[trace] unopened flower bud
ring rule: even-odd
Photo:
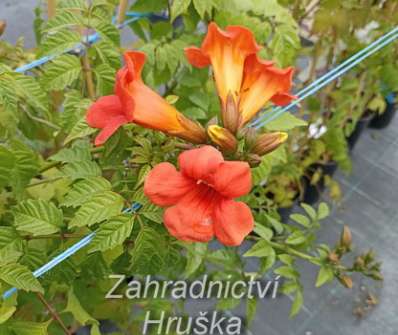
[[[178,120],[184,129],[183,131],[179,130],[174,132],[171,131],[167,132],[172,135],[183,139],[192,143],[199,144],[205,143],[207,138],[205,129],[198,123],[189,119],[182,115],[178,115]]]
[[[372,272],[370,275],[370,276],[372,279],[380,281],[384,280],[383,276],[379,273],[381,272]]]
[[[331,261],[333,263],[338,263],[339,261],[339,256],[334,252],[330,252],[332,253],[329,253],[328,257],[329,261]]]
[[[344,226],[341,235],[340,242],[341,246],[346,247],[344,248],[350,249],[352,242],[352,237],[350,229],[349,230],[348,226]]]
[[[4,20],[0,20],[0,36],[3,34],[6,28],[6,22]]]
[[[251,152],[259,155],[262,156],[273,151],[286,141],[288,137],[288,134],[284,132],[276,132],[272,133],[266,133],[259,136],[258,137],[252,149],[251,148]]]
[[[253,147],[257,139],[257,132],[255,128],[251,127],[247,127],[240,131],[239,130],[240,135],[245,139],[245,143],[247,148],[250,149]]]
[[[344,275],[343,276],[339,276],[338,279],[341,284],[347,288],[350,288],[350,290],[353,286],[353,282],[351,277]]]
[[[228,130],[224,128],[217,125],[212,125],[208,127],[207,131],[210,138],[213,142],[214,143],[219,146],[221,150],[227,151],[230,152],[234,152],[237,148],[238,142],[234,135]]]
[[[261,156],[254,154],[249,154],[247,160],[247,161],[252,168],[259,166],[261,164],[262,160]]]
[[[365,265],[365,263],[362,256],[358,256],[355,260],[354,265],[355,268],[359,269],[363,269]]]
[[[226,101],[224,107],[223,105],[221,116],[222,116],[223,126],[227,129],[233,134],[236,134],[237,130],[238,130],[241,119],[241,116],[238,110],[238,107],[232,94],[228,93]]]

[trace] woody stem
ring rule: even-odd
[[[37,295],[39,299],[43,304],[49,312],[55,321],[57,321],[66,335],[72,335],[72,334],[68,329],[60,317],[55,309],[49,304],[41,293],[37,293]]]
[[[56,0],[48,0],[47,5],[47,9],[48,19],[53,19],[51,18],[55,17],[56,11]]]
[[[82,66],[85,78],[87,89],[88,95],[91,100],[95,100],[95,88],[93,78],[92,71],[88,54],[87,49],[82,57]]]
[[[118,24],[122,24],[124,22],[125,18],[126,11],[128,6],[128,0],[121,0],[119,6],[117,18],[117,22]]]

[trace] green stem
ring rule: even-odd
[[[32,183],[26,186],[26,188],[32,187],[48,183],[54,182],[59,180],[65,177],[61,176],[58,176],[60,177],[50,178],[52,179],[46,179],[35,182]]]
[[[58,161],[53,161],[55,162],[50,162],[43,166],[39,171],[40,174],[54,167],[56,167],[62,164],[62,162]],[[101,147],[93,147],[95,148],[91,148],[90,151],[92,154],[101,152],[105,148]]]
[[[288,245],[276,242],[271,241],[267,241],[267,243],[275,249],[277,249],[285,252],[291,255],[310,261],[311,263],[320,264],[320,262],[318,258],[299,251],[290,247]],[[249,239],[257,241],[261,240],[261,238],[254,236],[248,236]]]

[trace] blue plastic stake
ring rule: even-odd
[[[398,26],[392,30],[370,44],[366,47],[349,58],[335,68],[325,74],[317,79],[312,83],[298,92],[296,95],[300,98],[304,94],[311,90],[312,88],[317,87],[317,85],[328,79],[346,67],[348,68],[349,64],[369,52],[374,48],[383,43],[384,41],[389,40],[389,37],[394,37],[398,32]],[[272,113],[261,116],[250,124],[250,126],[255,126],[259,123],[264,121],[269,118],[275,113],[282,109],[282,107],[277,107],[272,109]]]

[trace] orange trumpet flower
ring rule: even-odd
[[[293,68],[279,69],[273,66],[273,62],[260,60],[256,55],[260,48],[250,30],[239,26],[227,26],[225,31],[220,29],[215,23],[210,23],[207,34],[200,48],[194,47],[185,48],[185,52],[188,60],[193,66],[201,68],[212,65],[218,93],[222,102],[224,124],[229,117],[224,114],[234,110],[229,105],[229,96],[232,96],[235,105],[240,114],[239,127],[246,123],[270,100],[277,105],[284,105],[291,101],[294,97],[287,92],[291,89]],[[235,132],[235,128],[230,130]]]
[[[144,84],[141,78],[141,72],[145,62],[146,56],[141,52],[132,51],[124,53],[125,66],[118,71],[116,79],[115,90],[115,95],[105,96],[99,99],[90,107],[86,116],[87,123],[92,127],[101,129],[101,131],[95,140],[95,145],[101,145],[121,126],[129,122],[133,122],[147,128],[162,131],[170,135],[179,137],[188,141],[195,143],[202,143],[206,141],[206,132],[199,124],[189,119],[179,112],[157,93]]]
[[[195,242],[208,242],[215,236],[223,245],[234,246],[240,245],[245,237],[251,232],[254,226],[254,219],[248,206],[242,202],[238,202],[233,199],[249,193],[252,186],[250,166],[246,162],[234,161],[224,161],[222,154],[215,148],[207,145],[181,153],[178,159],[180,172],[171,164],[166,162],[156,165],[146,178],[144,186],[144,193],[154,204],[167,208],[164,214],[164,223],[170,234],[181,240]]]

